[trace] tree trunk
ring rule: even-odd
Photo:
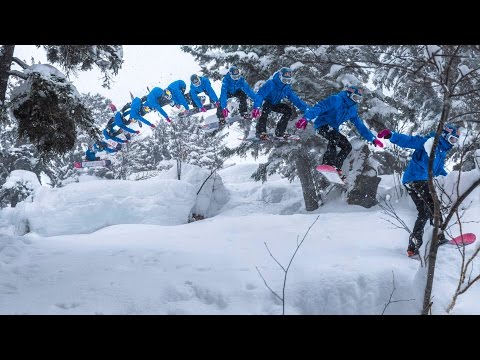
[[[318,202],[319,201],[314,184],[311,171],[312,171],[312,165],[307,157],[299,153],[295,161],[297,172],[301,183],[305,205],[307,211],[313,211],[319,208]]]
[[[428,172],[429,178],[428,180],[429,188],[434,204],[434,212],[433,216],[434,222],[434,227],[432,237],[430,244],[430,248],[428,252],[427,267],[427,276],[424,294],[424,299],[423,304],[422,315],[428,315],[432,304],[431,296],[432,292],[438,248],[437,245],[438,241],[438,237],[441,219],[440,210],[441,205],[436,192],[433,180],[434,177],[433,172],[433,161],[440,134],[442,130],[438,128],[436,136],[432,149],[432,153],[430,157]],[[451,109],[451,101],[448,97],[445,93],[439,127],[443,128],[443,126],[446,122],[449,116]]]
[[[177,166],[177,179],[180,180],[181,180],[181,171],[182,161],[179,159],[176,160]]]
[[[2,107],[5,101],[8,82],[9,76],[8,72],[11,66],[15,45],[3,45],[0,49],[0,107]]]

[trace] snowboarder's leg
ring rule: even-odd
[[[337,169],[341,169],[346,158],[351,151],[352,150],[352,146],[348,140],[343,134],[336,132],[336,138],[337,146],[341,149],[339,153],[337,154],[335,162],[336,162],[335,165]]]
[[[239,112],[242,116],[247,113],[247,96],[242,90],[238,90],[233,94],[239,101]]]
[[[272,110],[272,105],[267,101],[265,101],[262,107],[261,114],[257,121],[256,128],[256,133],[257,137],[261,134],[266,132],[266,127],[268,116]]]
[[[429,191],[427,181],[414,181],[405,185],[407,191],[411,197],[417,209],[418,213],[409,242],[409,251],[415,244],[415,250],[417,253],[423,242],[423,238],[424,228],[427,222],[432,217],[432,211],[431,206],[433,206],[433,200]]]
[[[336,151],[337,144],[336,140],[335,131],[328,125],[323,125],[317,130],[317,134],[322,136],[328,140],[327,147],[323,157],[323,164],[334,166],[336,167],[337,149]]]
[[[284,103],[279,103],[281,104],[273,105],[272,107],[272,111],[277,112],[283,114],[283,115],[276,125],[275,136],[279,137],[283,136],[287,127],[289,121],[292,115],[292,108],[286,104]]]

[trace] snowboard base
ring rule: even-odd
[[[103,167],[107,167],[111,165],[111,160],[110,160],[106,159],[108,160],[89,161],[78,162],[74,162],[74,167],[77,168],[86,168]]]
[[[346,183],[342,180],[334,166],[328,165],[316,165],[316,170],[320,172],[330,183],[333,183],[341,185],[346,186]]]
[[[451,245],[461,246],[466,245],[464,246],[469,245],[475,242],[476,238],[476,235],[472,233],[467,233],[460,235],[448,241],[447,243],[443,244],[444,245],[448,244]]]
[[[206,131],[216,130],[224,127],[225,126],[229,125],[241,120],[245,120],[243,117],[239,116],[233,116],[227,118],[225,124],[221,125],[220,124],[218,120],[205,124],[199,125],[199,129]]]
[[[243,141],[260,142],[277,142],[275,141],[281,142],[285,142],[298,141],[302,139],[299,136],[293,135],[287,138],[279,137],[274,136],[269,134],[269,139],[265,140],[263,140],[257,137],[245,138],[240,138],[238,139]]]
[[[181,118],[188,116],[190,116],[196,114],[201,113],[201,112],[200,108],[195,107],[193,108],[192,108],[179,114],[178,116]],[[207,110],[210,110],[216,108],[216,105],[213,103],[209,103],[202,106]]]

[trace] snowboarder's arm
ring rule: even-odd
[[[407,135],[395,132],[392,131],[392,135],[389,141],[401,147],[406,148],[418,149],[422,149],[426,140],[426,138],[418,135],[414,136]]]
[[[360,133],[362,137],[366,139],[367,141],[372,142],[376,139],[376,137],[365,125],[361,119],[357,114],[355,117],[351,119],[352,124],[353,123]]]
[[[337,107],[338,106],[340,106],[341,98],[337,96],[331,96],[326,99],[320,101],[312,107],[307,110],[304,116],[306,120],[310,121],[314,119],[320,115],[321,114]]]

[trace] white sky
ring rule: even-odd
[[[334,191],[327,196],[325,205],[310,214],[305,211],[299,180],[292,183],[275,175],[264,184],[249,178],[258,163],[234,158],[219,173],[223,184],[207,184],[197,200],[194,194],[208,174],[208,170],[183,165],[183,180],[175,180],[175,168],[152,179],[139,181],[99,180],[85,174],[80,177],[80,182],[54,189],[40,187],[33,202],[0,210],[0,314],[282,314],[281,302],[272,295],[257,272],[257,266],[271,288],[281,295],[283,272],[269,255],[264,243],[268,244],[273,255],[285,266],[310,225],[319,217],[297,254],[289,271],[286,289],[286,314],[382,314],[393,289],[393,273],[396,289],[391,300],[416,300],[394,302],[387,307],[386,314],[419,314],[424,292],[418,281],[424,271],[419,262],[406,257],[408,232],[391,227],[378,205],[369,209],[347,204],[344,198]],[[433,314],[444,314],[456,286],[460,257],[456,249],[447,245],[439,249],[435,282]],[[480,314],[480,283],[459,298],[452,314]],[[463,231],[480,234],[480,214],[480,190],[476,189],[465,203],[473,202],[464,219]],[[408,196],[393,202],[399,215],[411,228],[416,218],[415,206]],[[186,224],[187,216],[193,206],[211,214],[206,220]],[[383,176],[378,195],[394,194],[392,177]],[[32,233],[22,236],[14,235],[27,218]],[[232,124],[228,142],[235,141],[241,131]],[[464,180],[469,183],[479,176],[476,169],[464,174]],[[454,183],[456,174],[452,172],[446,180],[448,187]],[[465,249],[471,255],[479,241]],[[480,266],[476,260],[473,274],[479,274]],[[432,230],[427,224],[425,240]]]
[[[110,90],[102,88],[101,72],[95,69],[90,71],[77,73],[78,77],[73,76],[69,77],[80,93],[99,93],[109,98],[120,108],[126,103],[130,101],[129,91],[140,97],[148,93],[147,86],[151,89],[156,86],[163,88],[167,87],[171,82],[180,79],[184,80],[189,88],[190,76],[194,73],[200,73],[200,68],[195,62],[192,56],[180,50],[180,45],[123,45],[124,63],[118,74],[114,79]],[[14,55],[30,64],[32,55],[36,62],[46,63],[45,52],[42,48],[38,49],[33,45],[16,45]]]

